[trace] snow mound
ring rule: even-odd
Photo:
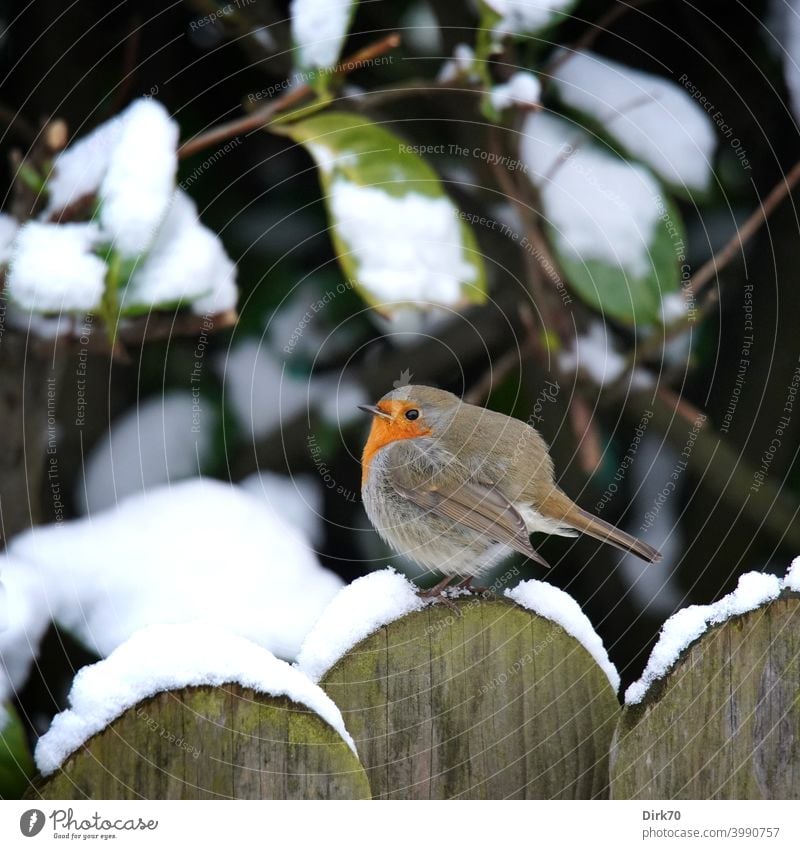
[[[43,775],[49,775],[60,767],[67,758],[89,739],[130,708],[157,693],[194,686],[217,686],[231,682],[276,697],[285,696],[315,712],[338,733],[356,755],[355,744],[346,730],[339,710],[326,694],[297,669],[278,659],[261,647],[219,626],[207,623],[189,623],[180,625],[156,625],[140,630],[113,652],[107,659],[81,669],[74,679],[69,696],[70,707],[55,717],[49,730],[40,738],[35,751],[35,763]]]
[[[139,629],[151,624],[204,621],[221,625],[284,658],[293,659],[313,624],[343,584],[340,578],[319,564],[308,539],[293,524],[292,515],[242,487],[217,481],[194,479],[125,498],[117,507],[83,519],[33,529],[11,540],[9,574],[22,583],[25,571],[44,598],[34,597],[47,621],[51,617],[102,657],[107,655]],[[30,603],[24,586],[18,593],[9,585],[9,608]],[[15,645],[27,658],[39,643],[20,634]]]
[[[173,194],[177,167],[178,126],[159,102],[148,97],[136,101],[124,112],[120,130],[112,151],[108,167],[99,189],[101,226],[108,235],[114,247],[124,256],[136,256],[145,252],[152,242],[160,224],[167,212]]]
[[[123,279],[117,282],[123,315],[137,315],[152,308],[172,307],[185,300],[197,314],[223,313],[236,308],[235,264],[229,259],[218,237],[200,222],[195,205],[186,194],[176,188],[178,126],[159,102],[145,97],[134,102],[123,112],[58,154],[47,182],[48,204],[40,221],[31,221],[17,231],[5,217],[0,228],[0,262],[9,261],[8,292],[14,308],[31,313],[79,313],[100,308],[110,274],[109,248]],[[93,221],[54,223],[65,208],[86,197],[97,200]],[[34,322],[29,314],[28,327],[41,335],[52,335],[48,328]],[[22,317],[11,314],[11,320],[19,325]]]
[[[306,638],[297,658],[296,666],[314,681],[318,681],[353,647],[380,628],[412,612],[423,609],[428,602],[419,596],[414,585],[405,577],[391,568],[387,568],[357,579],[341,590],[324,611]]]
[[[485,4],[502,17],[494,26],[494,32],[499,35],[521,35],[535,33],[561,18],[563,14],[574,4],[576,0],[484,0]]]
[[[114,506],[122,497],[200,474],[210,457],[214,432],[218,425],[218,414],[201,396],[185,391],[170,391],[159,397],[148,398],[113,421],[108,433],[91,449],[78,485],[78,500],[83,514],[90,514]]]
[[[529,580],[522,582],[512,589],[507,589],[504,595],[521,606],[548,620],[556,623],[582,644],[605,673],[614,691],[619,691],[620,677],[615,666],[610,660],[601,639],[575,599],[561,589],[542,581]]]

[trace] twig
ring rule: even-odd
[[[589,475],[595,472],[602,462],[602,445],[599,432],[591,410],[585,399],[576,393],[570,398],[569,409],[570,421],[577,444],[577,449],[582,470]]]
[[[137,58],[139,53],[141,38],[141,22],[138,16],[134,15],[130,20],[132,28],[123,44],[123,51],[121,67],[122,75],[115,94],[111,113],[115,114],[122,108],[126,101],[134,81],[137,68]]]
[[[519,309],[520,317],[527,333],[521,344],[503,353],[495,362],[490,364],[482,376],[464,396],[466,402],[472,404],[484,404],[495,385],[498,385],[516,368],[521,366],[524,357],[536,351],[538,344],[534,331],[534,325],[529,307],[525,304],[520,304]]]
[[[800,160],[790,170],[772,189],[761,204],[748,218],[724,247],[699,268],[691,277],[688,286],[693,293],[698,293],[701,289],[739,254],[748,240],[760,229],[775,209],[800,181]]]
[[[704,422],[705,416],[699,409],[681,397],[665,384],[660,384],[656,390],[656,394],[659,398],[668,408],[672,408],[676,413],[688,423],[693,426],[697,426],[699,422]]]
[[[493,157],[493,167],[499,185],[502,191],[516,209],[526,227],[526,234],[533,250],[523,250],[523,255],[528,271],[528,277],[532,298],[543,314],[546,327],[553,328],[563,342],[568,335],[568,328],[558,309],[553,311],[543,281],[548,267],[558,275],[557,264],[536,222],[531,219],[532,207],[519,196],[518,186],[500,163],[504,161],[502,148],[497,128],[493,125],[489,130],[489,147]]]
[[[600,35],[607,31],[612,24],[629,12],[646,4],[652,0],[633,0],[629,3],[618,3],[601,16],[597,21],[593,23],[586,21],[591,27],[578,39],[570,46],[559,52],[551,62],[544,68],[541,76],[548,84],[554,71],[576,53],[589,50]]]
[[[185,142],[178,149],[178,158],[185,158],[199,151],[224,141],[239,134],[260,129],[270,122],[275,115],[295,105],[311,94],[313,90],[308,83],[302,83],[267,105],[239,119],[224,123]],[[347,74],[394,48],[400,44],[400,36],[395,32],[357,51],[339,64],[343,74]]]
[[[189,337],[197,335],[201,332],[216,332],[232,327],[239,318],[234,309],[210,316],[187,313],[172,314],[166,313],[155,313],[132,321],[120,323],[116,335],[115,346],[113,350],[106,334],[99,332],[89,334],[88,350],[94,353],[110,353],[116,358],[129,358],[125,347],[139,347],[153,341],[168,339],[176,336]],[[37,339],[34,350],[38,353],[51,350],[54,343],[52,339]],[[57,337],[56,343],[74,344],[78,338],[77,331]]]

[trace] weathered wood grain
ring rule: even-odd
[[[370,796],[366,775],[353,753],[337,733],[313,712],[284,698],[273,698],[232,684],[221,687],[195,687],[160,694],[130,709],[68,759],[63,769],[28,792],[28,798],[57,799],[195,799],[218,798],[264,799],[362,799]]]
[[[320,683],[343,712],[346,726],[355,739],[375,798],[602,798],[608,793],[608,749],[620,708],[608,679],[584,647],[557,625],[504,600],[487,600],[458,599],[459,616],[443,605],[435,605],[391,623],[363,641],[336,664]]]
[[[800,799],[800,595],[788,593],[767,606],[713,628],[687,650],[666,679],[651,688],[641,705],[626,707],[614,736],[611,760],[611,794],[613,798],[660,799]]]

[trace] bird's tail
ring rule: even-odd
[[[579,507],[562,492],[556,490],[547,497],[539,509],[542,514],[558,521],[603,542],[610,544],[624,551],[630,552],[651,564],[661,560],[661,553],[653,547]]]

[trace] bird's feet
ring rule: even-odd
[[[470,592],[487,598],[491,597],[495,594],[492,588],[479,585],[473,585],[473,577],[471,576],[465,578],[456,585],[456,589],[464,589]]]
[[[452,599],[445,595],[445,593],[454,577],[448,576],[443,579],[433,587],[427,590],[418,589],[417,594],[420,598],[429,599],[436,601],[440,601],[455,612],[459,613],[458,609]]]
[[[462,590],[466,590],[471,593],[487,598],[494,595],[493,591],[490,587],[476,586],[472,584],[473,579],[471,576],[463,579],[453,587],[451,584],[454,576],[450,576],[443,579],[433,587],[427,590],[418,590],[417,593],[419,597],[441,602],[458,613],[458,609],[452,598],[446,594],[449,589]]]

